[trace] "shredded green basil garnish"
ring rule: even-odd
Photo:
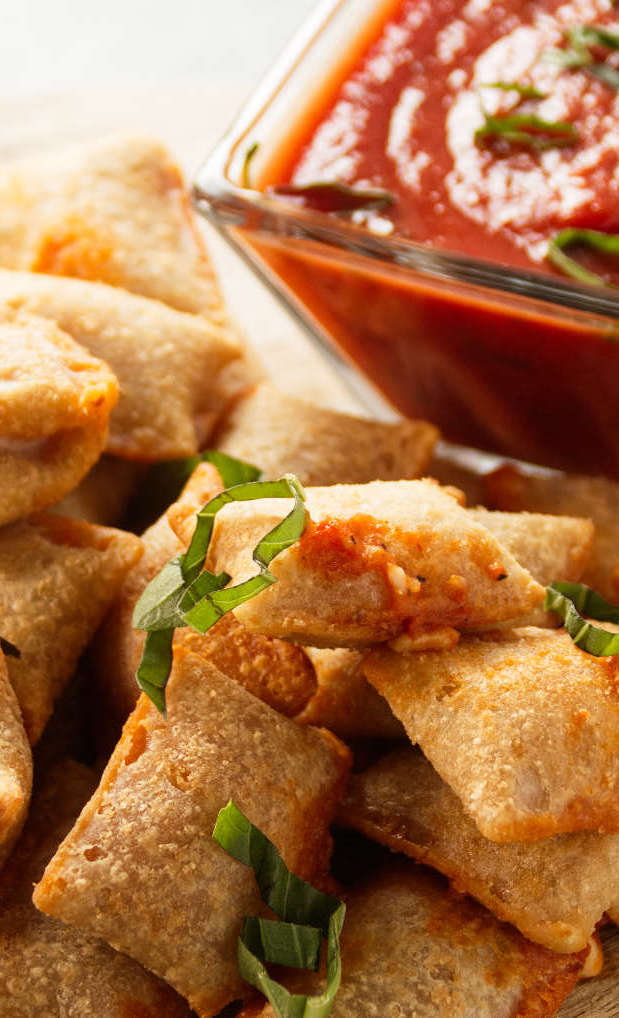
[[[242,186],[247,189],[251,189],[250,167],[251,163],[259,148],[259,144],[255,141],[247,150],[244,160],[242,170]]]
[[[295,475],[287,475],[278,481],[246,481],[227,488],[213,499],[197,513],[197,526],[187,552],[170,560],[145,588],[134,609],[133,626],[148,633],[136,678],[139,688],[148,695],[157,708],[165,715],[165,691],[172,664],[172,641],[175,628],[189,626],[203,635],[225,614],[258,594],[277,580],[268,567],[273,558],[300,539],[306,524],[305,494]],[[231,577],[226,573],[215,574],[204,568],[216,515],[224,505],[232,502],[251,501],[265,498],[293,498],[295,503],[292,511],[260,541],[253,552],[253,559],[260,569],[258,575],[232,587],[227,587]]]
[[[479,87],[497,89],[508,92],[513,91],[517,93],[523,98],[535,99],[539,100],[547,98],[547,94],[540,91],[533,86],[523,85],[516,82],[508,81],[498,81],[494,82],[481,84]]]
[[[551,239],[546,257],[558,268],[567,275],[582,283],[597,286],[607,286],[606,281],[599,275],[585,268],[574,259],[565,253],[565,248],[576,244],[584,246],[608,255],[615,256],[619,255],[619,234],[610,234],[595,230],[572,228],[568,228],[558,233]]]
[[[15,645],[5,638],[0,636],[0,649],[4,655],[19,659],[21,656],[21,652]]]
[[[212,836],[221,847],[241,863],[253,869],[262,899],[283,922],[245,917],[238,944],[239,971],[243,979],[258,989],[266,996],[279,1018],[327,1018],[332,1008],[341,980],[340,936],[345,916],[345,904],[337,898],[319,891],[290,872],[272,842],[231,801],[219,814]],[[271,962],[292,967],[317,970],[320,958],[320,946],[322,937],[327,938],[326,990],[318,996],[292,994],[268,975],[264,962]]]
[[[612,605],[585,584],[558,582],[547,587],[544,608],[559,615],[564,622],[565,628],[576,645],[588,653],[597,657],[612,656],[619,654],[619,633],[612,633],[591,624],[584,616],[600,621],[606,621],[619,624],[619,606]]]
[[[271,189],[272,193],[282,196],[303,198],[308,206],[319,211],[328,212],[340,212],[353,211],[361,209],[377,209],[386,207],[394,203],[395,199],[389,191],[377,188],[364,188],[350,185],[337,181],[326,181],[322,182],[314,182],[303,185],[288,184],[275,186]]]
[[[545,55],[546,59],[553,62],[566,69],[572,70],[581,69],[613,88],[619,90],[619,71],[609,64],[595,61],[590,47],[596,46],[612,50],[619,50],[619,33],[612,32],[601,26],[593,25],[578,25],[568,30],[566,34],[566,49],[552,48],[546,51]]]
[[[564,121],[548,121],[531,114],[509,114],[496,116],[484,113],[485,123],[475,131],[475,141],[479,144],[485,144],[493,140],[501,140],[515,146],[522,146],[540,150],[573,144],[578,140],[578,132],[572,123]]]

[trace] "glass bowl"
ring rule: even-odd
[[[619,291],[588,287],[539,271],[527,271],[426,246],[395,236],[380,236],[339,216],[306,209],[262,190],[281,180],[296,148],[319,120],[327,102],[397,5],[397,0],[327,0],[316,9],[197,175],[194,186],[195,205],[250,264],[348,378],[354,377],[370,411],[384,417],[395,410],[434,422],[449,441],[563,469],[619,477]],[[247,182],[247,153],[257,145],[251,164],[252,187]]]

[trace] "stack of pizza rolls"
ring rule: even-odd
[[[611,597],[619,545],[610,483],[572,478],[559,499],[549,474],[529,475],[512,467],[471,481],[483,505],[468,506],[460,488],[430,475],[438,431],[423,421],[379,422],[315,406],[279,392],[261,376],[227,314],[177,168],[161,145],[118,138],[0,171],[0,638],[0,1018],[128,1018],[214,1018],[220,1013],[270,1017],[276,1013],[238,974],[237,941],[244,916],[269,916],[250,871],[211,838],[218,813],[231,799],[275,845],[290,871],[348,902],[342,938],[342,983],[331,1012],[335,1018],[391,1014],[421,1018],[543,1018],[554,1015],[577,983],[603,965],[597,928],[619,912],[619,687],[615,659],[587,655],[544,608],[545,586],[555,581],[587,581]],[[203,633],[177,627],[164,716],[135,683],[146,634],[133,628],[134,607],[150,581],[191,543],[199,510],[226,487],[217,464],[197,455],[206,448],[255,464],[269,480],[293,473],[305,488],[304,532],[268,565],[276,581]],[[205,567],[237,584],[255,575],[254,548],[291,508],[278,498],[229,503],[216,515]],[[325,974],[286,971],[278,977],[294,992],[321,992]]]

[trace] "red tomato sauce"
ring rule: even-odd
[[[549,48],[566,48],[565,31],[578,25],[595,23],[619,31],[619,13],[609,0],[504,0],[494,3],[484,0],[405,0],[324,110],[321,121],[296,155],[286,178],[296,184],[334,179],[386,189],[396,198],[387,211],[356,214],[369,228],[470,255],[526,268],[543,265],[550,236],[571,225],[619,233],[619,92],[583,70],[567,70],[547,58]],[[552,122],[571,123],[576,141],[540,151],[500,139],[476,140],[475,131],[484,125],[484,112],[496,117],[530,115]],[[545,98],[526,98],[513,91],[487,87],[500,81],[535,87]],[[594,49],[595,58],[619,67],[619,54]],[[612,276],[612,260],[604,259]]]
[[[605,25],[619,34],[619,9],[608,0],[404,0],[395,6],[355,64],[320,101],[323,109],[300,125],[270,184],[339,181],[349,185],[387,189],[396,199],[388,209],[352,211],[352,219],[369,230],[519,268],[555,271],[545,259],[550,236],[571,225],[619,234],[619,92],[581,70],[567,70],[545,59],[547,49],[565,47],[567,30],[581,24]],[[402,413],[434,422],[448,440],[564,469],[619,478],[619,321],[407,269],[325,244],[261,234],[249,241],[346,357],[362,370]],[[572,124],[576,138],[566,145],[539,150],[502,141],[479,145],[474,134],[484,122],[484,111],[490,115],[525,114]],[[619,259],[585,254],[580,259],[612,283],[619,282]],[[533,87],[546,97],[534,99],[488,86],[500,81]],[[619,51],[595,52],[595,58],[619,69]]]

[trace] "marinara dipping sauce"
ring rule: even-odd
[[[570,271],[548,260],[549,242],[568,228],[595,230],[605,236],[619,235],[619,9],[609,0],[406,0],[391,6],[380,31],[349,74],[307,118],[302,143],[291,146],[266,184],[299,187],[338,180],[359,190],[385,189],[392,203],[346,212],[348,219],[382,238],[404,238],[440,251],[459,253],[518,270],[538,270],[570,282]],[[455,281],[446,282],[341,251],[336,255],[321,243],[269,241],[262,235],[250,241],[341,348],[405,414],[433,420],[448,439],[568,469],[619,476],[619,322]],[[619,254],[594,248],[575,235],[561,248],[574,266],[596,274],[602,289],[619,285]],[[311,189],[285,199],[311,208],[319,193]]]

